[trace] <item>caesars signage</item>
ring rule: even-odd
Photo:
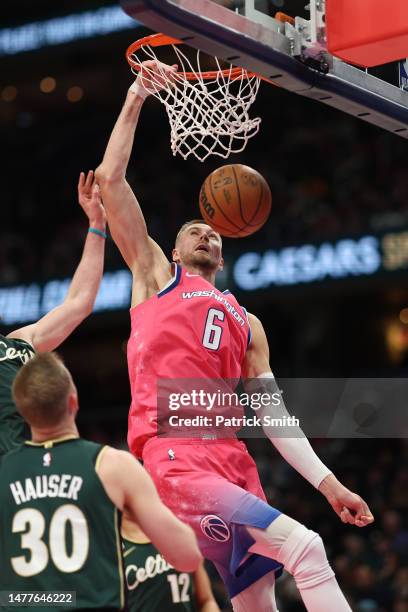
[[[353,239],[349,238],[317,245],[306,244],[286,247],[279,250],[272,249],[242,252],[229,260],[229,271],[224,283],[233,291],[253,291],[271,289],[278,287],[312,283],[322,283],[328,280],[345,279],[355,277],[371,277],[377,274],[408,269],[408,231],[386,233],[381,237],[368,235]],[[36,320],[62,302],[67,292],[70,279],[57,280],[53,279],[42,285],[34,282],[29,284],[0,288],[0,322],[7,326],[26,323]],[[108,312],[128,309],[130,304],[132,281],[130,272],[126,268],[104,274],[93,312]]]

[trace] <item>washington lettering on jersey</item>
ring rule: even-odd
[[[231,292],[222,292],[200,275],[192,275],[176,264],[173,268],[173,278],[161,291],[131,309],[131,332],[127,349],[129,374],[132,392],[132,402],[129,415],[128,443],[132,453],[141,458],[144,446],[148,439],[157,435],[158,429],[157,405],[158,401],[158,381],[166,379],[177,381],[185,378],[210,380],[239,381],[243,362],[250,339],[250,327],[245,310]],[[234,391],[236,385],[227,384],[228,390]]]
[[[34,478],[26,478],[23,482],[17,481],[10,483],[10,489],[16,504],[19,505],[33,499],[50,498],[61,498],[78,500],[78,493],[82,486],[84,480],[79,476],[74,476],[70,474],[53,474],[49,475],[41,475]]]
[[[226,308],[238,322],[241,326],[245,326],[245,320],[238,312],[233,305],[229,303],[227,299],[222,295],[213,290],[203,290],[205,291],[182,292],[182,299],[189,299],[197,297],[209,297],[213,298],[224,305]]]

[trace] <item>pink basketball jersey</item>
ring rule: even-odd
[[[174,264],[174,276],[163,290],[130,310],[131,318],[131,333],[128,343],[128,366],[132,397],[128,426],[128,442],[130,450],[140,458],[145,442],[157,434],[157,379],[239,379],[246,350],[250,340],[250,328],[245,309],[240,306],[234,296],[229,291],[221,292],[199,275],[190,273]]]

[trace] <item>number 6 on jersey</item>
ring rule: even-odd
[[[216,350],[219,348],[221,340],[222,332],[223,331],[222,326],[216,324],[214,321],[216,319],[220,321],[224,321],[225,317],[225,312],[214,308],[210,308],[207,315],[202,342],[203,346],[207,348],[212,350]]]

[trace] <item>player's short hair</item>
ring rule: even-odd
[[[179,230],[176,237],[175,243],[177,246],[177,243],[182,233],[192,225],[201,224],[209,225],[208,224],[204,219],[193,219],[183,224]]]
[[[72,388],[72,379],[60,356],[55,353],[42,353],[35,356],[24,365],[18,373],[13,383],[12,390],[13,397],[18,411],[29,424],[34,427],[53,426],[59,423],[66,409],[68,395]]]

